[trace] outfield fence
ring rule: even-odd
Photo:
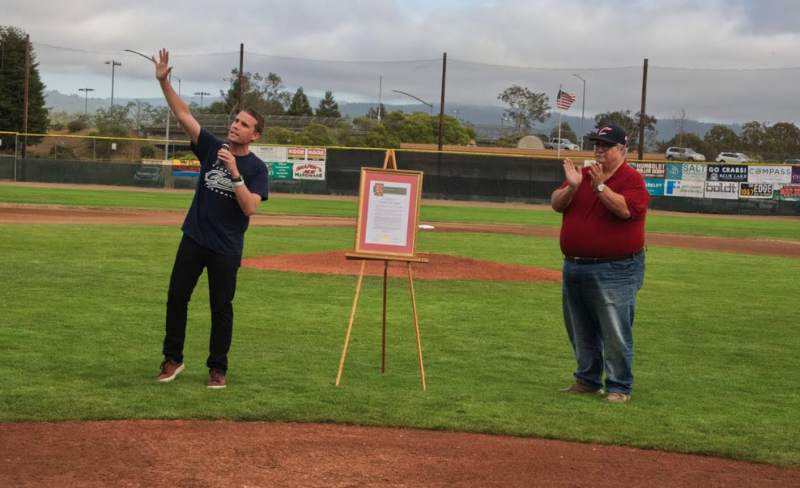
[[[630,160],[631,165],[643,174],[652,197],[650,208],[683,212],[753,215],[800,215],[800,165],[738,165],[683,163],[648,160]],[[48,145],[54,149],[45,155],[35,151],[24,159],[17,154],[0,155],[0,179],[13,181],[193,189],[198,184],[199,162],[187,159],[136,158],[136,148],[145,145],[155,147],[166,143],[183,145],[188,150],[187,141],[90,137],[72,137],[29,134],[30,137],[59,138],[70,143]],[[423,197],[432,199],[548,204],[551,193],[564,181],[561,159],[546,155],[480,153],[480,148],[472,148],[475,152],[450,151],[396,150],[399,169],[424,171]],[[284,193],[358,195],[361,167],[382,167],[386,150],[377,148],[297,147],[254,145],[250,148],[269,166],[271,178],[271,191]],[[99,143],[117,159],[68,159],[58,156],[58,150],[75,155],[79,146],[88,154],[90,144],[96,156]],[[585,165],[586,159],[575,162]]]

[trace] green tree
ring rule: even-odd
[[[376,119],[377,121],[378,115],[378,110],[374,107],[370,107],[365,116],[370,119]],[[385,118],[387,114],[387,111],[385,106],[382,102],[379,106],[381,119]]]
[[[780,162],[785,159],[794,157],[800,153],[800,129],[793,123],[780,122],[766,128],[761,155],[765,161],[774,162]]]
[[[244,72],[242,76],[242,108],[252,108],[262,115],[284,115],[285,107],[289,105],[291,94],[285,90],[281,77],[271,72],[265,77],[258,73]],[[220,94],[224,99],[220,102],[214,102],[208,108],[207,113],[234,115],[238,105],[239,95],[239,69],[231,69],[231,85],[227,91],[220,90]]]
[[[2,70],[0,70],[0,131],[22,132],[24,98],[26,34],[21,29],[11,26],[0,26],[0,47],[2,54]],[[35,62],[36,54],[32,44],[30,48],[28,111],[27,133],[45,133],[49,125],[47,109],[45,108],[44,85],[41,80],[38,68],[39,64]],[[15,144],[14,136],[2,135],[3,148],[14,148]],[[40,142],[41,138],[28,137],[28,145]]]
[[[562,122],[561,127],[561,138],[567,139],[578,144],[580,142],[575,133],[567,122]],[[557,126],[552,129],[550,134],[550,138],[555,138],[559,137],[559,131]]]
[[[313,110],[306,95],[305,94],[302,87],[298,87],[298,88],[292,97],[288,110],[286,111],[286,115],[297,116],[313,116]]]
[[[533,126],[534,121],[543,122],[548,118],[547,111],[551,108],[549,105],[549,98],[543,93],[534,93],[527,88],[516,85],[512,85],[499,95],[498,99],[509,105],[509,107],[504,114],[513,120],[517,132],[528,132]]]
[[[617,111],[598,114],[595,118],[596,123],[595,127],[597,131],[606,125],[615,124],[623,128],[626,132],[628,136],[628,149],[638,149],[639,143],[639,137],[641,126],[641,113],[637,112],[634,116],[629,109],[624,111]],[[658,120],[653,116],[648,116],[645,116],[644,132],[645,136],[645,149],[656,149],[658,145],[656,138],[657,134],[656,125]]]
[[[324,98],[320,100],[319,105],[316,111],[316,116],[321,117],[333,117],[340,118],[341,114],[339,110],[338,105],[333,96],[331,91],[326,91]]]
[[[737,152],[743,150],[742,142],[737,134],[731,128],[721,125],[715,125],[704,135],[704,140],[709,146],[713,148],[713,152],[717,154],[724,151],[733,151]]]
[[[740,135],[740,139],[746,151],[752,155],[761,154],[762,146],[766,136],[766,124],[755,121],[751,121],[742,126],[742,131]]]

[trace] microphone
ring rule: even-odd
[[[230,146],[228,142],[226,141],[224,142],[223,142],[221,147],[220,149],[230,150]],[[218,158],[215,164],[216,167],[220,167],[224,166],[224,163],[219,159]]]

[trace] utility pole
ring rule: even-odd
[[[95,89],[86,87],[84,88],[79,88],[79,91],[85,92],[85,117],[88,116],[88,93],[95,90]]]
[[[112,80],[111,103],[111,108],[113,111],[114,103],[114,85],[115,69],[116,65],[121,67],[121,63],[114,60],[108,60],[103,64],[111,65],[112,67]]]
[[[211,95],[210,93],[201,91],[202,92],[195,92],[194,94],[201,97],[201,102],[200,107],[202,110],[203,106],[203,97]]]
[[[443,132],[444,134],[443,126],[445,103],[446,72],[447,53],[445,52],[443,56],[442,87],[441,94],[439,125],[438,151],[441,152],[443,143]]]
[[[238,95],[237,110],[237,114],[244,108],[243,105],[243,68],[244,46],[241,42],[240,47],[239,78]]]
[[[30,50],[30,35],[26,33],[25,56],[24,91],[23,99],[24,97],[23,106],[23,128],[22,128],[24,136],[22,148],[22,158],[25,159],[26,155],[27,142],[28,122],[29,91]]]
[[[580,135],[579,133],[580,141],[580,147],[582,151],[584,149],[583,145],[584,137],[583,126],[584,122],[585,106],[586,80],[580,76],[580,75],[574,74],[572,75],[582,80],[583,84],[582,110],[581,122],[580,127]]]
[[[643,160],[644,146],[645,121],[646,119],[646,98],[647,86],[648,64],[648,59],[644,59],[643,74],[642,97],[640,116],[639,144],[638,153],[639,160]]]

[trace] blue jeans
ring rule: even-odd
[[[579,383],[601,389],[604,369],[606,374],[605,390],[626,393],[631,393],[633,380],[632,366],[633,356],[633,337],[632,333],[637,293],[643,284],[645,265],[645,252],[635,257],[616,262],[596,264],[574,264],[565,260],[563,270],[562,291],[563,311],[566,328],[574,350],[577,366],[574,376]]]

